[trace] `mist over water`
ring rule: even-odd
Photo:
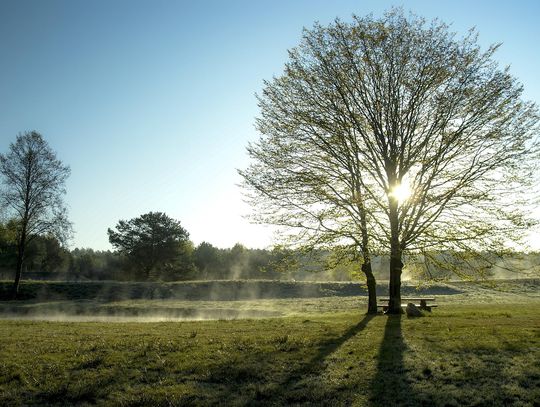
[[[197,281],[169,283],[71,282],[25,282],[20,293],[27,300],[19,301],[7,301],[0,304],[0,319],[37,320],[67,322],[153,322],[176,321],[221,320],[280,317],[287,314],[286,310],[275,310],[268,300],[275,299],[314,298],[337,295],[357,295],[362,292],[358,284],[322,284],[267,281]]]
[[[157,310],[139,315],[128,315],[121,313],[109,315],[93,314],[74,314],[67,312],[37,312],[28,314],[10,313],[0,315],[0,320],[44,321],[57,322],[101,322],[120,323],[133,322],[142,323],[196,321],[217,320],[252,319],[266,318],[283,316],[284,314],[278,312],[268,311],[226,309],[204,310],[189,312],[181,309],[176,314],[167,312],[161,313]]]
[[[342,282],[295,282],[263,280],[253,281],[208,281],[167,283],[71,282],[24,282],[21,293],[25,300],[0,302],[0,319],[56,321],[62,322],[157,322],[246,319],[283,317],[292,313],[321,312],[321,306],[334,310],[346,304],[354,304],[353,309],[362,309],[367,299],[366,287],[360,283]],[[447,295],[459,292],[448,287],[441,287]],[[386,284],[379,286],[381,295],[385,294]],[[404,285],[404,292],[416,289]]]
[[[362,282],[317,282],[258,280],[212,280],[214,281],[156,282],[118,282],[114,281],[84,282],[59,282],[25,281],[21,287],[21,301],[0,301],[0,319],[35,321],[78,322],[171,322],[271,318],[344,309],[364,310],[367,299],[367,288]],[[408,281],[406,273],[402,286],[402,296],[430,295],[450,297],[471,290],[476,292],[478,285],[474,283],[442,282],[419,286],[416,281]],[[512,288],[513,292],[538,294],[539,279],[514,279],[500,283]],[[378,279],[377,295],[388,296],[388,281]],[[0,282],[0,294],[9,292],[12,282]]]

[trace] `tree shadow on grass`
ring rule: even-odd
[[[339,349],[342,345],[362,331],[366,327],[369,322],[375,315],[371,314],[368,314],[355,325],[348,329],[341,337],[332,339],[324,342],[319,352],[308,364],[298,371],[298,373],[302,373],[317,370],[327,357],[328,357]],[[289,376],[289,383],[291,380],[291,376]]]
[[[422,401],[416,395],[411,385],[411,380],[408,376],[408,370],[404,363],[404,353],[407,347],[403,339],[401,327],[402,315],[389,315],[385,327],[384,337],[380,349],[378,357],[377,371],[371,383],[371,390],[370,405],[375,406],[417,406],[422,405]]]
[[[329,406],[350,405],[353,391],[348,385],[330,380],[326,377],[327,365],[341,347],[364,330],[374,315],[365,315],[359,322],[350,327],[344,332],[309,346],[317,346],[316,350],[308,360],[292,358],[288,364],[288,359],[282,352],[295,354],[303,341],[292,340],[286,335],[282,338],[282,342],[272,342],[281,355],[277,355],[273,352],[258,352],[248,350],[236,359],[224,361],[211,367],[202,379],[196,378],[194,391],[177,399],[179,404],[268,406],[293,405],[308,405]]]
[[[268,388],[263,392],[258,392],[253,399],[246,402],[247,405],[333,405],[348,404],[342,397],[347,397],[338,389],[332,389],[326,386],[318,385],[321,373],[324,371],[326,359],[336,352],[345,343],[365,329],[367,325],[374,315],[365,315],[358,323],[351,327],[345,332],[341,336],[332,338],[325,341],[320,345],[318,353],[311,359],[297,368],[289,372],[282,380]],[[315,379],[313,382],[309,379]]]

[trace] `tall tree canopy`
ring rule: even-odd
[[[61,162],[48,144],[39,133],[33,131],[18,135],[15,142],[11,144],[8,153],[0,155],[0,173],[2,177],[1,202],[7,217],[14,220],[16,224],[17,257],[15,278],[13,294],[16,298],[22,273],[26,249],[30,241],[41,235],[53,235],[61,241],[65,241],[71,230],[71,225],[67,218],[67,213],[63,200],[65,192],[65,182],[70,173],[70,169]]]
[[[429,23],[415,16],[405,16],[401,9],[393,9],[380,18],[354,16],[351,24],[337,20],[328,26],[317,25],[305,31],[300,45],[291,51],[283,74],[266,83],[258,102],[262,113],[256,123],[262,138],[247,148],[253,163],[242,173],[261,222],[277,224],[299,232],[297,236],[314,244],[326,243],[356,245],[362,253],[362,242],[390,253],[390,312],[401,312],[400,287],[404,253],[417,254],[427,250],[450,250],[454,252],[496,252],[506,249],[510,242],[519,242],[534,220],[529,218],[530,197],[523,193],[534,183],[534,167],[538,159],[538,113],[536,105],[522,100],[523,88],[506,68],[501,68],[494,59],[498,44],[482,50],[473,29],[463,39],[450,32],[448,26],[436,20]],[[369,241],[361,239],[367,229]]]
[[[152,271],[170,267],[186,259],[182,258],[186,253],[186,247],[190,244],[188,232],[182,227],[179,221],[173,219],[161,212],[150,212],[128,221],[120,220],[116,226],[116,230],[108,229],[109,241],[119,252],[124,254],[144,273],[144,277],[148,279]]]

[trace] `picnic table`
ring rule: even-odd
[[[406,307],[408,303],[412,303],[419,308],[430,312],[432,308],[437,307],[437,304],[434,304],[435,298],[433,297],[401,297],[401,300],[406,302],[401,304],[402,307]],[[376,305],[384,311],[388,310],[388,304],[391,298],[385,297],[380,297],[376,300],[382,304]]]

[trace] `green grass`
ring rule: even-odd
[[[295,307],[293,299],[260,302],[260,308],[272,307],[284,313],[288,306],[293,310],[284,317],[267,319],[137,323],[0,321],[0,405],[187,405],[382,405],[435,405],[538,406],[540,398],[540,302],[536,296],[512,302],[510,293],[502,303],[470,304],[472,296],[453,302],[443,298],[440,307],[427,317],[415,319],[382,316],[366,317],[357,308],[361,302],[355,298],[303,299]],[[127,302],[113,305],[149,307],[149,302],[137,303]],[[258,302],[236,302],[234,306],[254,308]]]

